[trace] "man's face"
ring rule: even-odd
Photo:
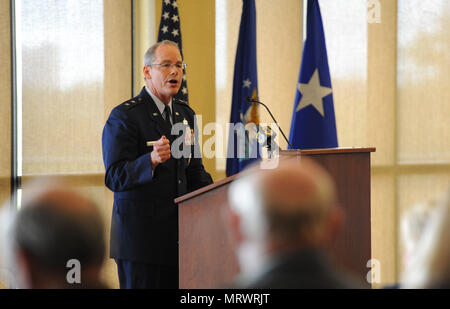
[[[143,70],[147,85],[152,92],[164,103],[168,103],[173,96],[178,93],[183,75],[182,64],[182,59],[178,50],[175,46],[167,45],[160,45],[155,52],[155,58],[151,66],[144,66]]]

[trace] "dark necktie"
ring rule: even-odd
[[[170,120],[171,118],[170,113],[171,115],[170,108],[167,104],[164,109],[164,113],[163,111],[164,116],[164,120],[166,124],[170,129],[172,125]]]

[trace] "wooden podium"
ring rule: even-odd
[[[228,185],[240,174],[237,174],[205,187],[175,199],[179,206],[179,287],[183,289],[202,288],[217,288],[226,287],[240,271],[235,253],[233,240],[226,221],[226,212],[228,205]],[[336,182],[339,201],[345,212],[345,221],[344,226],[329,249],[337,264],[345,270],[353,272],[365,283],[368,270],[367,263],[371,258],[370,190],[370,153],[375,151],[375,148],[337,148],[333,149],[301,150],[289,150],[280,152],[280,156],[308,156],[327,169]]]

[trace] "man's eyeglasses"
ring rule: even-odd
[[[149,65],[150,66],[156,65],[160,66],[161,70],[162,70],[166,71],[171,69],[173,65],[174,66],[180,70],[186,69],[186,64],[184,63],[179,63],[175,64],[169,63],[165,63],[157,64],[158,63]]]

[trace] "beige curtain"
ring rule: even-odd
[[[343,147],[362,146],[374,146],[378,149],[372,156],[372,258],[380,262],[375,270],[380,272],[379,281],[374,278],[373,286],[378,287],[399,280],[402,272],[403,246],[399,232],[399,223],[405,210],[419,202],[429,200],[450,187],[450,127],[449,82],[449,58],[448,53],[450,40],[449,21],[450,4],[444,0],[422,1],[399,0],[395,1],[388,0],[372,1],[368,8],[366,1],[352,0],[320,0],[323,17],[334,93],[339,146]]]
[[[448,86],[450,82],[450,2],[443,0],[422,1],[414,0],[398,0],[397,81],[397,147],[395,176],[397,177],[397,188],[398,196],[397,205],[400,218],[403,213],[416,203],[430,200],[450,188],[450,90]],[[402,256],[404,244],[400,242],[398,255]],[[399,257],[399,272],[402,272],[402,261]]]
[[[332,82],[339,147],[357,147],[374,146],[377,150],[372,155],[372,193],[371,197],[372,233],[372,254],[374,270],[377,276],[373,277],[373,287],[380,287],[397,281],[401,277],[402,267],[403,245],[399,234],[399,222],[404,211],[420,201],[427,201],[450,187],[450,112],[449,66],[450,34],[449,20],[450,4],[447,0],[380,0],[374,1],[350,0],[320,0]],[[270,2],[257,0],[258,39],[258,73],[261,99],[267,102],[285,130],[289,130],[296,83],[298,76],[301,54],[301,27],[303,18],[300,1],[284,1]],[[218,18],[216,22],[216,88],[217,122],[228,122],[231,102],[232,80],[241,8],[241,1],[219,1],[216,6],[224,11],[215,11]],[[225,169],[225,162],[217,162],[218,171]]]
[[[105,232],[109,240],[109,228],[112,205],[112,194],[104,185],[104,168],[102,159],[101,140],[103,126],[113,107],[130,98],[132,94],[131,41],[131,1],[42,1],[22,0],[20,13],[22,53],[20,57],[22,64],[22,147],[23,177],[25,186],[28,180],[59,176],[97,202],[103,213],[106,225]],[[115,263],[108,259],[105,264],[104,278],[111,287],[118,287]],[[27,195],[26,188],[22,194]]]

